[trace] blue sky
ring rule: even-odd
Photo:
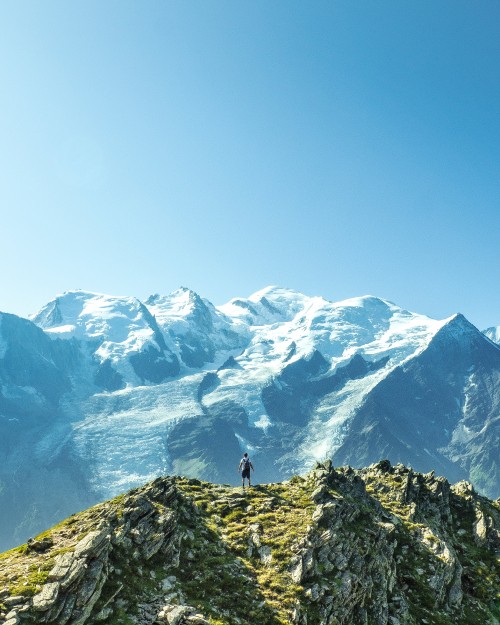
[[[236,296],[245,296],[271,283],[336,300],[363,294],[376,294],[418,312],[441,318],[460,311],[481,328],[500,324],[499,254],[500,212],[500,5],[495,1],[293,2],[186,1],[28,2],[1,2],[0,199],[2,214],[0,245],[3,284],[0,309],[22,315],[33,312],[59,292],[76,288],[143,298],[153,292],[166,293],[184,284],[217,304]]]

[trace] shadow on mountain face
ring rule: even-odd
[[[333,457],[334,464],[348,464],[358,467],[369,465],[384,456],[394,463],[402,462],[424,473],[432,470],[445,475],[451,481],[474,479],[475,486],[488,496],[496,498],[500,476],[497,444],[500,439],[500,422],[497,417],[500,406],[500,351],[497,346],[486,342],[475,328],[463,339],[468,328],[456,327],[465,324],[459,317],[456,322],[444,327],[434,338],[424,352],[393,371],[374,388],[351,422],[348,435]],[[465,403],[468,410],[464,418]]]
[[[38,430],[26,440],[22,456],[17,458],[7,458],[7,463],[0,468],[0,551],[25,542],[43,529],[51,526],[68,516],[88,507],[98,501],[98,496],[91,488],[88,482],[88,477],[78,460],[70,443],[63,446],[48,464],[34,456],[39,439],[35,434],[43,435],[43,430]]]
[[[238,484],[240,479],[236,470],[243,450],[248,450],[257,470],[251,477],[256,482],[278,481],[291,475],[295,470],[288,460],[291,451],[300,445],[304,428],[316,403],[326,393],[341,389],[349,380],[361,378],[369,372],[382,368],[388,359],[370,363],[358,355],[332,375],[325,375],[330,365],[317,350],[309,359],[301,359],[288,365],[276,379],[262,390],[262,400],[267,413],[273,421],[272,427],[265,429],[250,426],[248,414],[242,406],[233,401],[225,400],[205,406],[202,399],[219,385],[220,381],[216,373],[207,373],[201,381],[198,391],[198,400],[203,407],[204,416],[185,420],[175,425],[169,433],[167,448],[174,473],[219,483]]]
[[[172,469],[175,474],[195,477],[217,483],[234,483],[237,478],[237,468],[241,454],[241,446],[235,432],[240,432],[248,427],[248,416],[242,407],[232,402],[222,402],[204,415],[189,419],[185,419],[175,425],[169,434],[167,445],[168,453],[172,463]]]
[[[300,359],[285,367],[281,373],[268,385],[262,389],[262,400],[267,412],[271,419],[297,426],[303,427],[307,425],[315,405],[325,394],[340,390],[348,381],[362,378],[369,373],[384,367],[389,358],[384,358],[374,362],[366,361],[361,355],[357,354],[345,366],[340,368],[331,375],[324,375],[328,371],[329,365],[320,352],[315,351],[310,359]]]

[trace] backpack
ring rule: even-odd
[[[249,469],[250,467],[250,458],[248,457],[244,458],[242,458],[243,466],[243,470]]]

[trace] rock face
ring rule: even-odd
[[[467,481],[451,486],[447,480],[384,461],[364,469],[333,468],[330,462],[319,465],[305,477],[295,477],[287,482],[261,485],[244,490],[178,477],[159,478],[145,486],[71,517],[28,544],[0,555],[0,623],[10,625],[34,624],[61,625],[133,624],[138,625],[243,625],[250,622],[260,625],[467,625],[499,622],[498,590],[500,582],[500,504],[479,496]]]

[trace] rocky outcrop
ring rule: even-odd
[[[179,477],[165,477],[72,517],[23,546],[0,556],[0,622],[7,625],[96,625],[100,623],[147,625],[241,625],[251,622],[261,625],[467,625],[499,622],[498,591],[500,576],[500,504],[479,496],[465,481],[453,486],[433,473],[422,475],[402,466],[383,461],[366,469],[334,468],[329,462],[318,466],[308,475],[277,484],[261,485],[246,491]]]

